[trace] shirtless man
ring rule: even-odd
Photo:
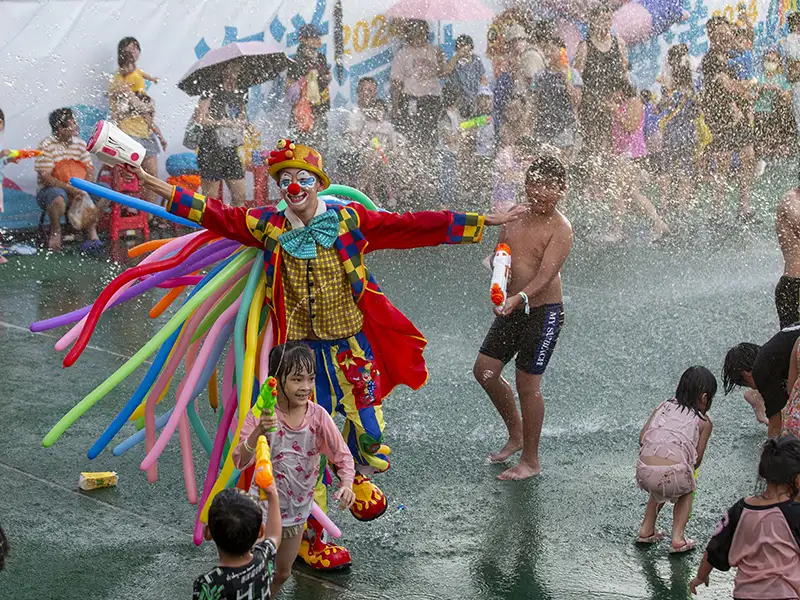
[[[473,371],[476,379],[487,393],[504,421],[508,431],[508,441],[500,451],[489,456],[490,462],[503,462],[518,451],[522,451],[519,463],[498,476],[502,480],[519,480],[541,474],[538,450],[544,415],[544,402],[540,387],[542,377],[556,344],[564,319],[560,271],[571,250],[573,238],[571,224],[555,207],[566,194],[566,169],[558,160],[552,157],[541,157],[534,160],[526,173],[525,188],[531,211],[514,223],[505,225],[501,232],[500,241],[510,246],[512,262],[508,299],[501,309],[495,309],[496,318],[485,338]],[[520,400],[521,415],[517,408],[513,390],[502,376],[502,369],[516,356],[516,385]]]
[[[784,261],[784,270],[775,290],[775,302],[781,330],[800,320],[800,188],[796,188],[786,194],[779,205],[776,216],[776,230]]]

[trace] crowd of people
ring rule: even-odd
[[[344,136],[331,134],[331,70],[321,49],[322,33],[311,23],[299,28],[297,53],[285,74],[285,103],[291,137],[336,158],[331,172],[337,181],[360,188],[386,208],[460,207],[504,209],[522,198],[524,163],[541,154],[553,154],[571,166],[571,199],[579,199],[589,213],[604,214],[592,228],[607,243],[624,241],[633,210],[647,218],[656,241],[676,227],[709,195],[712,199],[706,212],[710,223],[725,223],[727,193],[734,186],[739,194],[738,217],[744,222],[752,220],[751,193],[754,181],[772,161],[795,153],[800,97],[791,87],[800,77],[800,15],[788,15],[789,34],[781,45],[755,57],[753,25],[743,11],[735,24],[715,15],[705,24],[710,46],[698,65],[692,65],[686,43],[670,46],[654,87],[638,90],[631,75],[626,44],[612,32],[610,10],[601,7],[591,13],[587,33],[571,61],[552,21],[533,21],[525,11],[511,11],[517,20],[503,30],[503,52],[492,56],[490,73],[469,35],[458,36],[451,59],[431,39],[428,22],[410,19],[395,28],[401,43],[391,64],[389,92],[383,95],[377,80],[368,76],[358,80],[356,101],[344,121]],[[224,181],[232,204],[240,206],[248,200],[241,152],[247,130],[247,91],[237,87],[241,63],[233,60],[220,70],[219,87],[202,94],[182,142],[196,152],[202,193],[222,198]],[[144,170],[154,175],[167,141],[156,123],[155,106],[146,86],[159,80],[136,67],[142,50],[136,38],[124,38],[118,44],[118,67],[108,88],[110,119],[145,148]],[[58,217],[68,211],[71,197],[82,198],[46,172],[53,160],[43,159],[36,167],[39,178],[38,201],[53,223],[48,247],[60,249]],[[75,156],[82,142],[76,139],[59,150]],[[98,244],[86,215],[87,245]],[[698,192],[697,181],[705,181],[711,193]]]

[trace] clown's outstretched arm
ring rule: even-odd
[[[447,211],[423,211],[400,214],[384,212],[370,211],[357,203],[349,206],[358,214],[359,228],[368,241],[366,252],[383,249],[407,249],[445,244],[459,244],[476,243],[481,242],[485,226],[498,226],[517,219],[529,209],[519,205],[505,213],[484,215],[476,213],[463,213]]]
[[[246,246],[263,247],[262,236],[257,233],[262,232],[273,209],[269,208],[250,209],[229,206],[220,201],[170,185],[140,169],[136,173],[144,187],[158,194],[168,200],[166,210],[172,214],[188,219],[219,235],[239,242]]]

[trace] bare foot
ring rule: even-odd
[[[61,232],[51,233],[48,240],[48,249],[52,251],[56,251],[57,252],[62,250],[62,243]]]
[[[760,394],[755,390],[747,390],[744,394],[744,398],[754,411],[756,418],[760,423],[766,424],[770,423],[765,414],[765,406],[764,401]]]
[[[497,476],[497,480],[512,481],[517,481],[540,475],[541,473],[541,469],[539,465],[533,466],[521,461],[516,466],[509,469]]]
[[[513,455],[522,450],[523,445],[521,441],[518,441],[509,439],[503,448],[497,452],[489,455],[489,461],[493,463],[500,463],[504,462]]]

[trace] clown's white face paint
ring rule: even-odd
[[[305,222],[314,216],[318,202],[317,194],[320,185],[316,176],[304,169],[288,168],[281,171],[278,181],[281,197],[298,217]]]

